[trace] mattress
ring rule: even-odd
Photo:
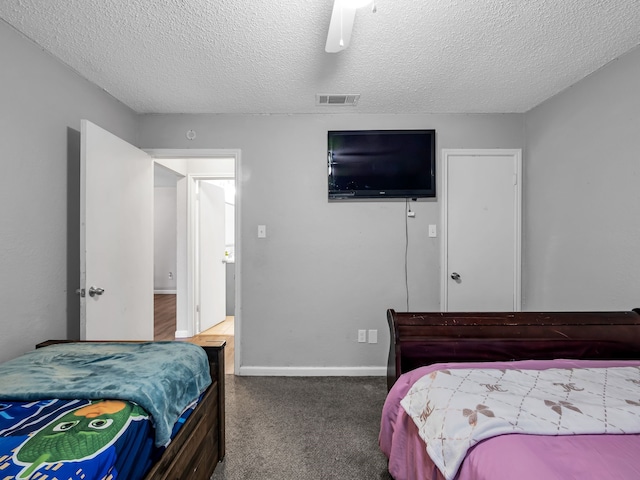
[[[19,401],[5,401],[0,403],[0,477],[5,478],[51,480],[60,479],[115,479],[134,480],[142,478],[165,448],[154,446],[154,430],[149,414],[135,403],[121,400],[71,400],[50,399],[29,402]],[[172,437],[195,408],[195,404],[187,409],[173,427]]]
[[[460,480],[513,480],[531,480],[543,478],[547,480],[565,480],[571,478],[640,478],[640,458],[637,454],[640,449],[640,435],[634,434],[614,435],[573,435],[569,436],[509,434],[483,440],[470,449],[455,479]],[[396,480],[429,479],[441,480],[443,476],[430,459],[425,444],[419,436],[417,426],[399,404],[415,382],[434,371],[443,369],[482,368],[488,365],[492,368],[544,370],[554,368],[595,368],[640,365],[640,361],[599,361],[555,360],[551,361],[535,361],[440,364],[420,368],[402,375],[391,390],[384,405],[379,439],[380,447],[389,459],[389,471]]]
[[[37,479],[42,480],[61,479],[117,479],[134,480],[142,477],[159,457],[211,383],[208,359],[202,348],[185,342],[100,343],[65,343],[38,349],[0,365],[0,478]]]

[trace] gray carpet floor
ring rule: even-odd
[[[226,375],[226,458],[216,467],[212,480],[304,480],[308,479],[355,480],[390,480],[386,458],[378,448],[378,436],[381,411],[386,394],[386,379],[381,377],[240,377]]]

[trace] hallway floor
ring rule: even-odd
[[[225,374],[234,374],[234,359],[235,355],[234,336],[234,316],[228,316],[224,321],[197,335],[192,338],[197,338],[201,341],[209,339],[216,340],[226,339],[225,356]],[[185,339],[188,341],[191,339]]]
[[[176,322],[176,294],[154,294],[154,340],[158,341],[175,340]],[[190,341],[196,339],[200,342],[206,342],[208,339],[217,341],[222,340],[226,340],[225,355],[225,374],[234,374],[234,357],[235,353],[234,342],[234,316],[227,316],[224,321],[203,332],[191,338],[183,338],[177,339],[183,341]]]

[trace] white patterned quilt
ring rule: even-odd
[[[531,370],[487,369],[455,369],[435,371],[416,382],[401,402],[402,406],[418,427],[421,438],[425,441],[429,455],[447,480],[454,478],[469,448],[484,439],[503,434],[518,433],[548,435],[640,433],[640,367],[611,367],[601,368]]]

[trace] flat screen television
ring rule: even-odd
[[[329,199],[396,198],[420,198],[436,196],[436,179],[435,130],[361,130],[359,131],[328,131],[328,191]]]

